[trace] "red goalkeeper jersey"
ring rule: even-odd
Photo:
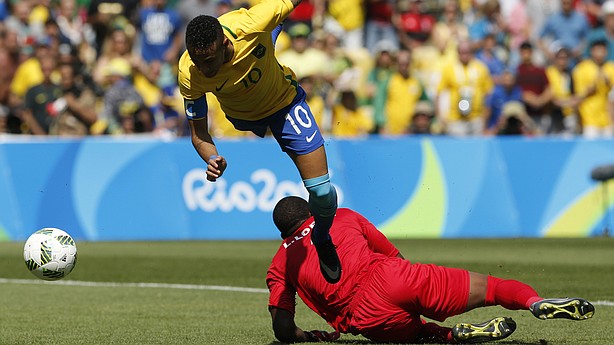
[[[342,332],[347,331],[349,326],[349,313],[352,299],[369,269],[373,264],[388,257],[395,257],[400,251],[371,223],[358,213],[346,208],[339,208],[337,212],[330,233],[337,248],[343,272],[340,282],[336,284],[330,284],[325,281],[320,271],[317,253],[311,241],[311,234],[314,224],[313,218],[308,219],[293,235],[285,239],[274,257],[267,273],[267,283],[270,293],[269,306],[285,309],[294,313],[297,293],[306,305],[322,317],[335,329]]]

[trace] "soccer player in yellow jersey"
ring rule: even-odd
[[[217,18],[205,15],[197,16],[188,23],[185,42],[187,50],[180,58],[178,82],[184,100],[186,116],[190,125],[193,146],[207,164],[207,179],[213,182],[223,174],[227,166],[226,159],[219,154],[208,129],[206,93],[214,93],[228,119],[237,130],[250,131],[262,138],[269,128],[283,151],[287,153],[298,169],[309,195],[310,208],[315,217],[315,225],[312,240],[319,256],[321,272],[329,283],[337,283],[341,277],[341,265],[329,232],[337,207],[337,194],[329,178],[323,138],[309,107],[305,101],[305,93],[298,83],[292,70],[278,63],[274,54],[274,43],[284,20],[302,0],[264,0],[248,9],[241,9],[227,13]]]

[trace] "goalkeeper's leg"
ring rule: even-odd
[[[574,320],[584,320],[592,317],[594,313],[594,306],[586,300],[581,298],[555,298],[545,299],[539,296],[537,292],[530,286],[522,282],[515,280],[508,280],[490,276],[470,272],[471,286],[470,295],[468,301],[467,310],[482,306],[487,306],[498,305],[510,310],[530,310],[535,317],[542,319],[564,318]]]

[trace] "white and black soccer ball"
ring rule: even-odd
[[[56,280],[61,279],[68,275],[75,267],[77,260],[77,248],[75,242],[71,236],[63,230],[55,228],[44,228],[32,234],[27,240],[24,247],[24,260],[29,271],[37,277],[44,280]]]

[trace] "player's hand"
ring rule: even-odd
[[[317,330],[313,330],[311,331],[306,331],[304,332],[307,338],[308,343],[309,342],[323,342],[334,341],[340,338],[340,333],[336,331],[330,333],[325,331]]]
[[[213,155],[207,161],[207,169],[206,173],[207,177],[207,180],[214,182],[220,177],[221,177],[227,166],[227,162],[223,156]]]

